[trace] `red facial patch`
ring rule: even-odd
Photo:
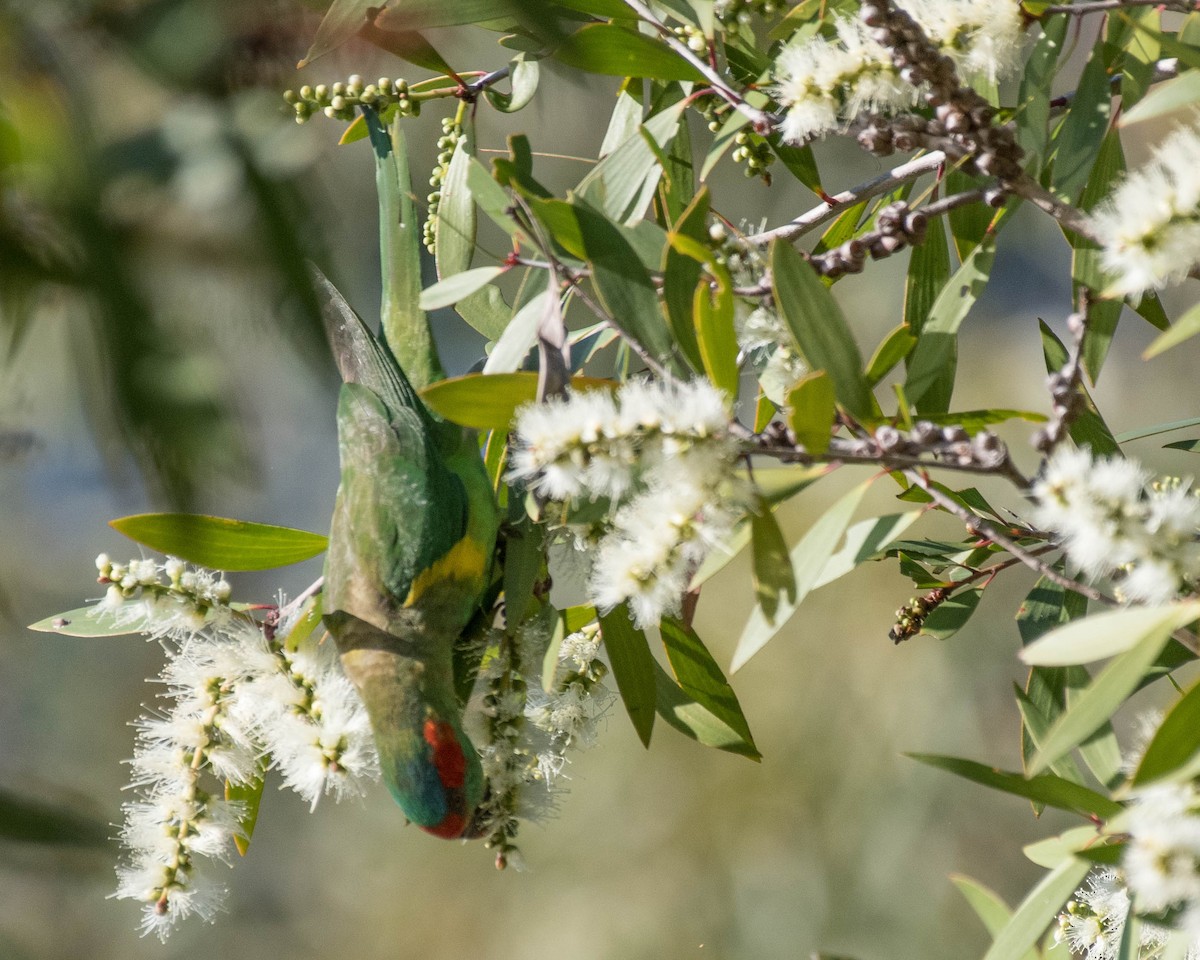
[[[466,767],[466,760],[453,727],[448,722],[427,718],[424,724],[422,735],[433,751],[432,761],[442,785],[449,789],[461,789],[465,783]]]

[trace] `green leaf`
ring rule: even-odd
[[[903,317],[906,330],[910,336],[919,336],[926,321],[939,295],[949,281],[951,274],[950,258],[944,223],[935,218],[928,226],[924,242],[913,247],[906,277]]]
[[[580,182],[576,190],[576,195],[617,223],[632,225],[642,219],[663,173],[663,169],[651,144],[661,150],[667,148],[678,132],[686,102],[679,101],[635,127],[631,135],[596,164]]]
[[[983,595],[983,588],[974,587],[965,590],[961,590],[939,605],[926,617],[921,626],[920,635],[932,637],[937,640],[947,640],[963,628],[975,611]]]
[[[704,369],[710,381],[733,401],[738,396],[739,372],[737,364],[738,346],[735,325],[735,309],[732,280],[727,269],[715,263],[709,263],[714,278],[711,284],[701,279],[695,289],[693,310],[695,333]]]
[[[534,372],[514,372],[501,374],[470,374],[432,384],[421,391],[421,397],[430,409],[445,419],[474,429],[508,431],[517,408],[536,399],[538,374]],[[613,388],[616,384],[612,381],[586,377],[574,377],[570,383],[573,390]]]
[[[1200,618],[1200,601],[1158,607],[1133,607],[1107,611],[1071,622],[1048,633],[1022,650],[1019,655],[1029,665],[1055,666],[1089,663],[1124,653],[1139,644],[1148,636],[1162,633],[1167,634]]]
[[[1118,126],[1127,127],[1143,121],[1160,117],[1194,105],[1200,101],[1200,71],[1188,71],[1159,85],[1149,93],[1130,110],[1122,113]]]
[[[418,301],[420,307],[424,310],[433,310],[452,305],[475,292],[505,272],[507,268],[503,266],[486,266],[467,270],[445,278],[423,290]]]
[[[226,780],[225,789],[225,799],[239,806],[240,810],[237,823],[237,831],[234,836],[235,846],[241,856],[246,855],[255,829],[265,782],[265,769],[260,761],[261,773],[248,784],[235,784]]]
[[[1177,441],[1163,445],[1163,449],[1174,449],[1191,452],[1200,452],[1200,439],[1192,439],[1188,440]]]
[[[161,553],[217,570],[232,571],[253,571],[285,566],[315,557],[326,549],[328,539],[322,535],[296,529],[217,517],[182,513],[150,513],[129,516],[110,521],[110,526],[131,539]]]
[[[1052,83],[1065,37],[1069,18],[1065,15],[1055,15],[1039,21],[1041,33],[1031,51],[1022,73],[1016,116],[1018,140],[1025,152],[1027,170],[1039,181],[1049,138],[1050,105],[1049,100]]]
[[[1058,714],[1049,715],[1027,694],[1018,685],[1014,684],[1014,693],[1022,721],[1023,764],[1039,749],[1047,731],[1053,725],[1053,718]],[[1082,773],[1071,756],[1067,755],[1050,765],[1049,772],[1066,780],[1082,784],[1084,779]],[[1043,805],[1035,802],[1035,812],[1040,815]],[[1029,746],[1028,752],[1024,748],[1027,741]]]
[[[1030,861],[1046,869],[1053,869],[1072,857],[1081,850],[1093,846],[1101,839],[1096,825],[1073,827],[1057,836],[1047,838],[1024,846],[1022,851]],[[1113,826],[1115,820],[1110,820],[1106,825],[1110,830]]]
[[[940,413],[948,410],[955,377],[958,329],[986,287],[995,256],[995,240],[986,239],[975,247],[948,283],[942,288],[921,329],[918,341],[910,357],[905,385],[905,395],[919,413]]]
[[[1073,441],[1080,446],[1090,446],[1095,456],[1121,455],[1120,448],[1100,414],[1085,387],[1081,383],[1078,388],[1084,396],[1084,408],[1069,425],[1068,432]],[[1055,372],[1067,364],[1068,356],[1066,348],[1044,321],[1038,320],[1047,372]]]
[[[960,262],[967,260],[988,235],[990,229],[999,224],[1004,212],[995,212],[987,204],[973,203],[960,206],[950,211],[947,217],[956,253]],[[976,188],[979,182],[952,165],[945,175],[945,189],[948,196]]]
[[[1182,419],[1124,432],[1116,437],[1116,441],[1123,444],[1135,440],[1143,439],[1152,436],[1200,425],[1200,417]]]
[[[36,631],[80,638],[99,638],[130,635],[141,633],[140,623],[126,620],[118,622],[114,615],[97,604],[60,613],[29,625],[28,629]]]
[[[773,623],[781,596],[786,596],[789,602],[794,603],[796,598],[796,584],[784,537],[774,514],[766,504],[761,503],[758,510],[750,514],[750,524],[755,591],[758,602],[768,623]]]
[[[692,65],[675,54],[664,44],[631,28],[614,23],[588,25],[571,35],[553,54],[554,58],[565,65],[593,73],[618,76],[646,77],[651,79],[700,81],[704,78]]]
[[[685,238],[702,245],[707,239],[707,223],[710,195],[706,185],[694,197],[669,234],[663,257],[662,270],[663,283],[662,302],[670,328],[679,349],[694,370],[703,369],[703,361],[697,340],[694,319],[694,297],[703,269],[703,262],[683,252],[676,243],[677,238]]]
[[[890,332],[879,345],[867,366],[866,377],[869,386],[874,387],[899,363],[907,357],[915,346],[917,339],[912,333],[907,323],[901,323]]]
[[[334,0],[318,28],[315,38],[304,58],[297,66],[302,67],[339,46],[355,35],[362,26],[368,22],[368,12],[383,5],[388,8],[379,21],[382,26],[394,20],[406,30],[413,30],[478,22],[495,18],[505,11],[506,4],[500,4],[495,0],[456,0],[452,4],[441,0],[393,0],[385,5],[375,0]]]
[[[34,844],[93,847],[108,847],[110,828],[105,822],[68,808],[47,803],[0,789],[0,839]]]
[[[295,620],[291,629],[284,639],[284,648],[290,652],[296,651],[318,626],[322,625],[323,602],[322,595],[318,593],[307,600]]]
[[[788,422],[796,437],[798,443],[814,455],[820,455],[828,449],[836,413],[836,399],[834,385],[826,371],[820,370],[803,377],[787,394]]]
[[[667,723],[680,732],[706,746],[758,759],[758,752],[747,746],[743,737],[694,698],[690,696],[677,685],[665,669],[657,661],[653,661],[657,713]]]
[[[413,30],[397,29],[383,29],[368,22],[360,29],[359,36],[383,50],[424,69],[447,74],[453,73],[451,66],[421,33]]]
[[[1092,299],[1088,303],[1086,331],[1083,347],[1083,365],[1094,383],[1097,379],[1117,328],[1123,306],[1121,299]],[[1079,200],[1080,210],[1090,211],[1104,199],[1125,170],[1125,160],[1118,133],[1114,128],[1105,137]],[[1098,245],[1078,235],[1068,234],[1073,253],[1072,268],[1073,298],[1077,302],[1083,287],[1099,291],[1108,285],[1102,266],[1102,252]]]
[[[572,215],[580,235],[584,254],[592,269],[592,281],[605,308],[624,332],[636,341],[652,356],[660,361],[669,362],[672,352],[670,335],[659,309],[657,294],[649,275],[618,227],[599,213],[581,203],[562,204]],[[541,201],[534,208],[540,211],[551,205],[554,201]]]
[[[990,788],[1032,800],[1085,817],[1111,818],[1123,810],[1120,804],[1088,788],[1051,774],[1044,774],[1027,779],[1019,774],[1005,771],[970,760],[941,755],[909,753],[905,755],[921,763],[941,769]]]
[[[951,875],[950,879],[983,923],[988,932],[994,936],[1010,921],[1012,911],[998,894],[977,881],[962,875]],[[1032,948],[1021,960],[1038,960],[1038,952]]]
[[[1071,202],[1076,202],[1088,180],[1096,157],[1108,127],[1111,110],[1111,95],[1102,43],[1094,48],[1077,85],[1077,93],[1057,136],[1052,179],[1054,188]]]
[[[838,401],[858,419],[871,420],[877,408],[862,369],[862,362],[858,347],[841,311],[832,295],[809,264],[787,242],[775,241],[771,247],[770,260],[774,300],[796,340],[797,345],[812,369],[827,371],[833,382]]]
[[[733,655],[731,672],[735,672],[774,637],[791,618],[815,584],[842,537],[854,512],[872,481],[868,480],[848,492],[825,512],[791,550],[790,555],[796,586],[795,600],[789,601],[781,598],[776,609],[774,623],[769,621],[760,606],[756,605],[743,628]]]
[[[802,184],[818,195],[822,189],[820,176],[811,145],[807,144],[800,147],[786,144],[778,134],[772,134],[766,138],[769,145],[790,173]]]
[[[891,514],[867,519],[850,526],[846,531],[842,546],[830,557],[811,589],[817,589],[851,572],[864,562],[883,556],[888,547],[914,522],[923,515],[922,511],[912,511],[907,513]]]
[[[1146,360],[1151,359],[1200,333],[1200,305],[1196,305],[1184,313],[1172,326],[1159,336],[1147,347],[1142,356]],[[1200,72],[1196,72],[1195,76],[1200,77]]]
[[[1134,786],[1139,787],[1182,770],[1189,773],[1195,768],[1197,755],[1200,751],[1200,683],[1197,683],[1179,700],[1169,710],[1144,753],[1132,780]]]
[[[531,102],[537,90],[540,72],[537,60],[529,57],[521,53],[510,62],[510,93],[504,95],[491,87],[485,88],[485,95],[493,107],[502,112],[509,113],[517,112]]]
[[[761,758],[735,693],[717,664],[693,629],[675,618],[665,618],[662,622],[660,632],[670,666],[680,689],[738,736],[740,748],[735,751],[755,759]]]
[[[445,279],[469,269],[476,245],[477,220],[476,203],[470,183],[472,166],[478,166],[471,154],[473,137],[467,134],[456,145],[440,189],[441,197],[434,222],[435,238],[435,263],[439,279]],[[457,301],[456,311],[464,320],[490,340],[496,340],[504,330],[512,312],[495,286],[489,285]],[[496,182],[485,176],[490,188],[500,192],[503,204],[508,198]]]
[[[379,203],[380,258],[382,282],[381,327],[385,341],[416,389],[445,377],[432,342],[428,320],[419,305],[422,290],[421,267],[421,226],[414,203],[406,145],[401,122],[395,121],[385,128],[371,107],[363,107],[375,159],[377,192]]]
[[[482,371],[489,375],[516,371],[523,364],[531,349],[538,343],[538,330],[548,310],[553,308],[556,294],[548,290],[544,290],[526,303],[513,317],[493,347]]]
[[[530,605],[534,598],[534,588],[539,579],[544,578],[546,561],[545,525],[532,522],[526,514],[518,522],[510,524],[505,540],[506,548],[503,575],[505,606],[505,621],[509,634],[514,634],[524,621]]]
[[[471,158],[468,163],[467,184],[474,200],[487,215],[510,236],[517,236],[522,234],[509,211],[513,204],[513,199],[509,194],[487,171],[478,160]]]
[[[1172,627],[1169,621],[1141,635],[1137,644],[1113,660],[1065,711],[1047,734],[1043,745],[1030,764],[1030,772],[1035,774],[1081,743],[1108,721],[1129,695],[1136,690],[1168,641]],[[1091,622],[1089,618],[1078,623]]]
[[[648,747],[653,729],[656,706],[656,688],[654,674],[656,662],[651,654],[644,632],[633,626],[627,604],[622,604],[609,613],[600,616],[601,633],[621,698],[636,731],[643,744]]]
[[[1006,926],[996,937],[983,960],[1020,960],[1046,931],[1065,902],[1071,897],[1091,868],[1091,864],[1077,857],[1066,860],[1042,879],[1027,896]]]

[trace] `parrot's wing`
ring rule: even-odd
[[[408,601],[414,582],[462,539],[467,527],[467,498],[461,480],[447,469],[434,448],[424,417],[411,408],[394,409],[366,385],[346,382],[339,397],[338,416],[341,480],[331,531],[325,590],[327,612],[344,611],[386,630]]]

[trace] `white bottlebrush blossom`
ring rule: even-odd
[[[192,914],[211,921],[227,893],[205,860],[230,860],[242,808],[223,799],[224,784],[249,786],[270,767],[278,770],[286,784],[314,804],[323,793],[358,793],[360,780],[377,776],[374,745],[364,706],[342,672],[332,647],[311,634],[290,650],[285,641],[295,621],[283,620],[270,640],[259,624],[229,606],[228,582],[209,571],[192,569],[172,558],[160,566],[150,559],[116,565],[103,555],[96,561],[102,580],[112,581],[97,614],[163,642],[168,659],[160,675],[167,706],[139,719],[131,782],[139,797],[124,805],[125,821],[119,836],[126,850],[114,896],[143,902],[142,930],[165,940],[177,922]]]
[[[872,38],[870,30],[855,17],[839,17],[834,21],[835,37],[811,36],[787,45],[775,61],[773,95],[785,108],[780,134],[789,142],[800,143],[840,129],[864,111],[889,113],[914,107],[919,93],[899,76],[888,50]],[[901,5],[917,21],[931,41],[967,75],[987,76],[992,82],[1015,68],[1021,39],[1022,19],[1017,0],[909,0]]]
[[[1127,831],[1130,837],[1123,859],[1123,867],[1138,911],[1155,914],[1172,911],[1177,914],[1174,924],[1192,936],[1200,937],[1200,794],[1193,783],[1155,785],[1139,792],[1129,812]]]
[[[1102,261],[1105,269],[1114,277],[1111,293],[1138,295],[1148,290],[1180,282],[1200,263],[1200,128],[1193,126],[1177,129],[1159,145],[1151,162],[1129,174],[1091,215],[1092,224],[1103,245]]]
[[[542,688],[540,677],[553,618],[535,617],[524,623],[513,638],[498,636],[496,653],[486,662],[479,679],[486,732],[480,758],[489,788],[476,820],[501,865],[521,866],[514,842],[521,820],[538,822],[550,816],[561,793],[570,751],[585,749],[594,743],[597,722],[607,711],[615,696],[602,682],[608,668],[600,659],[599,627],[594,623],[564,638],[559,648],[556,672],[549,692]]]
[[[1060,536],[1071,560],[1091,577],[1116,577],[1122,598],[1134,603],[1154,604],[1170,601],[1200,578],[1200,500],[1187,483],[1175,481],[1152,483],[1150,474],[1134,461],[1120,458],[1094,459],[1088,449],[1058,448],[1050,459],[1032,491],[1036,505],[1031,518],[1035,524]]]
[[[603,509],[604,518],[567,519],[567,523],[587,523],[589,545],[595,547],[589,584],[593,600],[605,612],[628,600],[638,626],[654,625],[665,614],[677,611],[692,572],[710,550],[727,536],[742,509],[732,471],[737,452],[724,395],[704,379],[688,383],[628,381],[613,395],[584,394],[524,408],[519,415],[510,473],[546,498],[576,506],[597,500]]]
[[[627,600],[637,627],[654,626],[666,615],[677,613],[691,574],[712,548],[727,538],[741,512],[726,499],[715,494],[715,485],[702,475],[694,484],[685,472],[670,483],[654,488],[626,504],[616,514],[611,531],[599,542],[590,584],[592,598],[602,610],[609,610]]]
[[[1100,869],[1093,872],[1059,916],[1056,939],[1066,942],[1074,955],[1085,960],[1116,960],[1130,907],[1130,896],[1122,873],[1112,869]],[[1139,945],[1141,954],[1147,957],[1166,943],[1167,931],[1154,924],[1143,922],[1140,927]]]

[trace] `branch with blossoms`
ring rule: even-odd
[[[1136,691],[1200,656],[1200,500],[1187,477],[1159,476],[1127,456],[1091,396],[1126,305],[1158,329],[1151,357],[1200,333],[1198,306],[1171,322],[1155,291],[1185,282],[1200,270],[1200,130],[1189,113],[1140,169],[1126,173],[1122,137],[1142,119],[1200,105],[1195,28],[1140,0],[1023,6],[1009,0],[880,0],[779,9],[771,0],[609,5],[545,2],[542,17],[489,9],[474,28],[499,28],[521,52],[506,66],[460,71],[417,30],[473,27],[432,9],[384,43],[390,11],[371,7],[361,24],[335,4],[306,62],[360,32],[427,65],[433,77],[366,81],[358,75],[284,94],[293,117],[345,123],[341,142],[366,141],[379,195],[383,289],[380,324],[364,321],[318,269],[312,273],[343,386],[338,411],[341,480],[329,537],[210,518],[151,515],[117,522],[143,546],[219,569],[259,569],[325,553],[324,579],[289,604],[234,606],[227,582],[172,561],[101,565],[107,599],[38,625],[58,632],[140,632],[166,641],[168,710],[141,723],[133,770],[146,797],[130,808],[120,894],[143,903],[143,929],[162,934],[182,915],[213,916],[198,864],[249,840],[256,792],[275,775],[311,802],[380,777],[410,821],[439,838],[481,839],[499,866],[521,864],[520,827],[564,796],[571,750],[592,743],[603,717],[621,710],[644,745],[664,723],[703,745],[758,760],[760,753],[730,675],[786,632],[809,595],[871,563],[893,564],[912,590],[887,635],[894,641],[947,640],[966,627],[992,584],[1029,582],[1017,618],[1026,683],[1017,695],[1022,770],[1009,772],[961,758],[917,755],[923,762],[1083,819],[1054,842],[1045,877],[1003,923],[987,960],[1073,954],[1096,960],[1200,953],[1200,858],[1196,849],[1199,686],[1193,685],[1119,761],[1112,719]],[[1043,323],[1049,417],[1002,381],[987,409],[962,410],[954,400],[960,365],[996,366],[961,342],[1021,203],[1053,219],[1073,253],[1066,345]],[[514,133],[504,149],[477,143],[478,111],[514,113],[536,97],[542,61],[573,72],[622,78],[601,154],[572,188],[554,192],[539,176],[536,134]],[[823,201],[779,227],[748,229],[716,169],[734,167],[766,188],[790,175]],[[841,292],[887,257],[907,257],[900,323],[863,353],[873,326],[843,311]],[[704,640],[710,582],[735,584],[725,569],[744,550],[751,562],[753,599],[726,670]],[[427,313],[449,309],[489,341],[476,372],[447,378],[433,349]],[[832,194],[824,138],[843,138],[873,158],[906,155],[892,169]],[[407,145],[422,110],[445,109],[426,203],[415,197]],[[785,534],[776,511],[818,481],[838,496],[802,534]],[[1078,79],[1064,51],[1068,29],[1086,15],[1113,15]],[[857,518],[868,488],[895,485],[899,511]],[[935,512],[957,522],[958,540],[906,532]],[[476,243],[480,217],[506,237],[501,255]],[[1029,434],[1028,448],[999,436],[998,423]],[[1196,426],[1194,417],[1139,434]],[[1118,91],[1125,127],[1110,124]]]

